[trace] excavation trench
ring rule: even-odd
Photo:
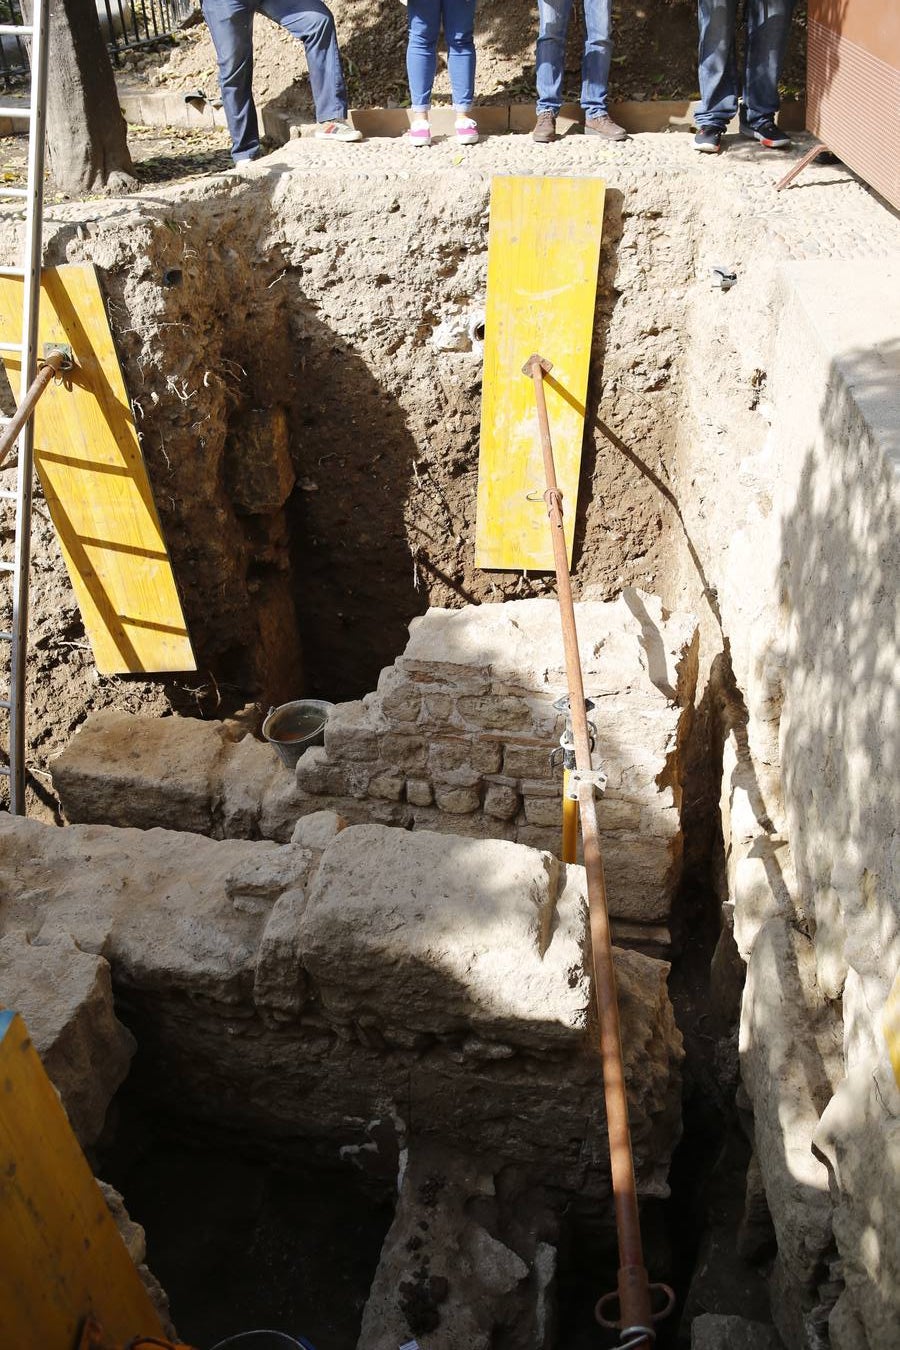
[[[549,576],[478,571],[473,564],[489,177],[445,166],[418,174],[385,166],[305,172],[301,147],[286,149],[286,163],[109,208],[62,208],[46,261],[97,264],[200,671],[159,681],[97,679],[49,524],[38,507],[31,705],[33,764],[54,778],[34,777],[36,814],[63,810],[67,828],[10,823],[10,846],[35,887],[5,894],[4,931],[49,951],[59,926],[110,964],[118,1018],[135,1034],[138,1053],[94,1156],[148,1232],[150,1264],[169,1287],[182,1334],[201,1343],[276,1315],[322,1347],[392,1350],[414,1335],[426,1346],[599,1346],[591,1305],[616,1282],[609,1181],[585,948],[583,872],[558,868],[559,782],[547,759],[558,738],[558,626]],[[766,189],[738,166],[736,186],[669,172],[652,136],[644,159],[610,165],[576,524],[573,586],[609,788],[599,811],[623,1004],[625,1055],[649,1268],[678,1289],[679,1308],[658,1344],[689,1344],[691,1320],[708,1311],[775,1324],[788,1346],[844,1298],[822,1162],[799,1197],[785,1179],[778,1107],[790,1070],[759,1058],[779,1027],[761,975],[743,985],[757,942],[789,997],[795,1043],[816,1027],[800,1086],[809,1135],[840,1079],[839,917],[816,911],[815,863],[836,801],[821,799],[814,841],[799,802],[819,756],[802,665],[832,651],[823,697],[844,708],[841,657],[819,625],[821,590],[841,613],[858,590],[882,624],[883,591],[840,529],[852,502],[889,553],[893,514],[883,503],[878,431],[815,314],[821,279],[808,259],[782,267],[762,206]],[[302,696],[336,702],[324,739],[289,773],[257,735],[267,707]],[[801,570],[821,531],[842,540],[847,575]],[[745,284],[729,294],[711,286],[711,268],[728,258]],[[841,470],[865,444],[870,468],[854,489]],[[799,1205],[810,1221],[801,1239],[781,1215]],[[849,261],[832,269],[830,287],[857,286]],[[882,811],[866,845],[877,856],[889,831]],[[531,170],[526,151],[508,151],[503,171]],[[781,768],[785,742],[806,766],[802,774]],[[567,172],[590,171],[576,143]],[[44,902],[56,885],[63,919]]]

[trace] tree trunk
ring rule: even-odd
[[[126,124],[120,108],[111,62],[100,27],[95,0],[49,0],[49,68],[47,122],[47,142],[51,177],[57,190],[74,196],[104,187],[120,190],[133,184],[133,167],[127,144]],[[25,0],[26,23],[31,21],[34,0]]]

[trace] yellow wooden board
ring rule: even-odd
[[[196,666],[97,278],[93,265],[73,265],[43,270],[38,353],[46,341],[71,345],[77,369],[44,392],[35,414],[35,461],[99,672],[106,674],[195,670]],[[0,277],[0,341],[21,340],[22,280]],[[8,354],[3,358],[14,393],[19,394],[19,360]]]
[[[7,1350],[74,1350],[83,1319],[92,1312],[112,1339],[123,1344],[137,1334],[161,1337],[163,1328],[69,1124],[59,1098],[47,1076],[20,1017],[0,1011],[0,1255],[0,1344]]]
[[[532,380],[521,373],[528,356],[536,352],[554,365],[545,386],[557,478],[563,497],[565,539],[571,560],[602,226],[605,184],[597,178],[497,177],[492,182],[476,535],[476,566],[483,568],[553,570],[552,542],[542,495],[545,487]]]
[[[900,969],[898,971],[883,1011],[882,1022],[883,1031],[887,1045],[896,1083],[900,1088]]]

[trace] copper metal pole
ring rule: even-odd
[[[629,1338],[628,1346],[648,1345],[653,1338],[651,1291],[644,1264],[625,1086],[615,973],[593,783],[583,781],[577,788],[587,883],[595,990],[597,1003],[604,1091],[619,1253],[618,1291],[620,1328],[639,1336]],[[553,368],[550,363],[534,353],[522,369],[533,380],[547,487],[544,497],[550,519],[577,770],[591,771],[591,751],[574,609],[563,526],[562,497],[557,484],[544,389],[544,374]]]
[[[48,353],[21,403],[0,436],[0,465],[3,462],[21,432],[22,428],[31,416],[40,398],[54,378],[66,368],[68,357],[62,349]]]

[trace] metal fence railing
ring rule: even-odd
[[[100,26],[113,59],[117,62],[126,51],[167,43],[177,26],[195,7],[195,0],[95,0]],[[0,37],[0,85],[7,89],[27,78],[29,65],[25,42],[13,35]],[[19,0],[0,0],[0,23],[19,24],[24,22]]]

